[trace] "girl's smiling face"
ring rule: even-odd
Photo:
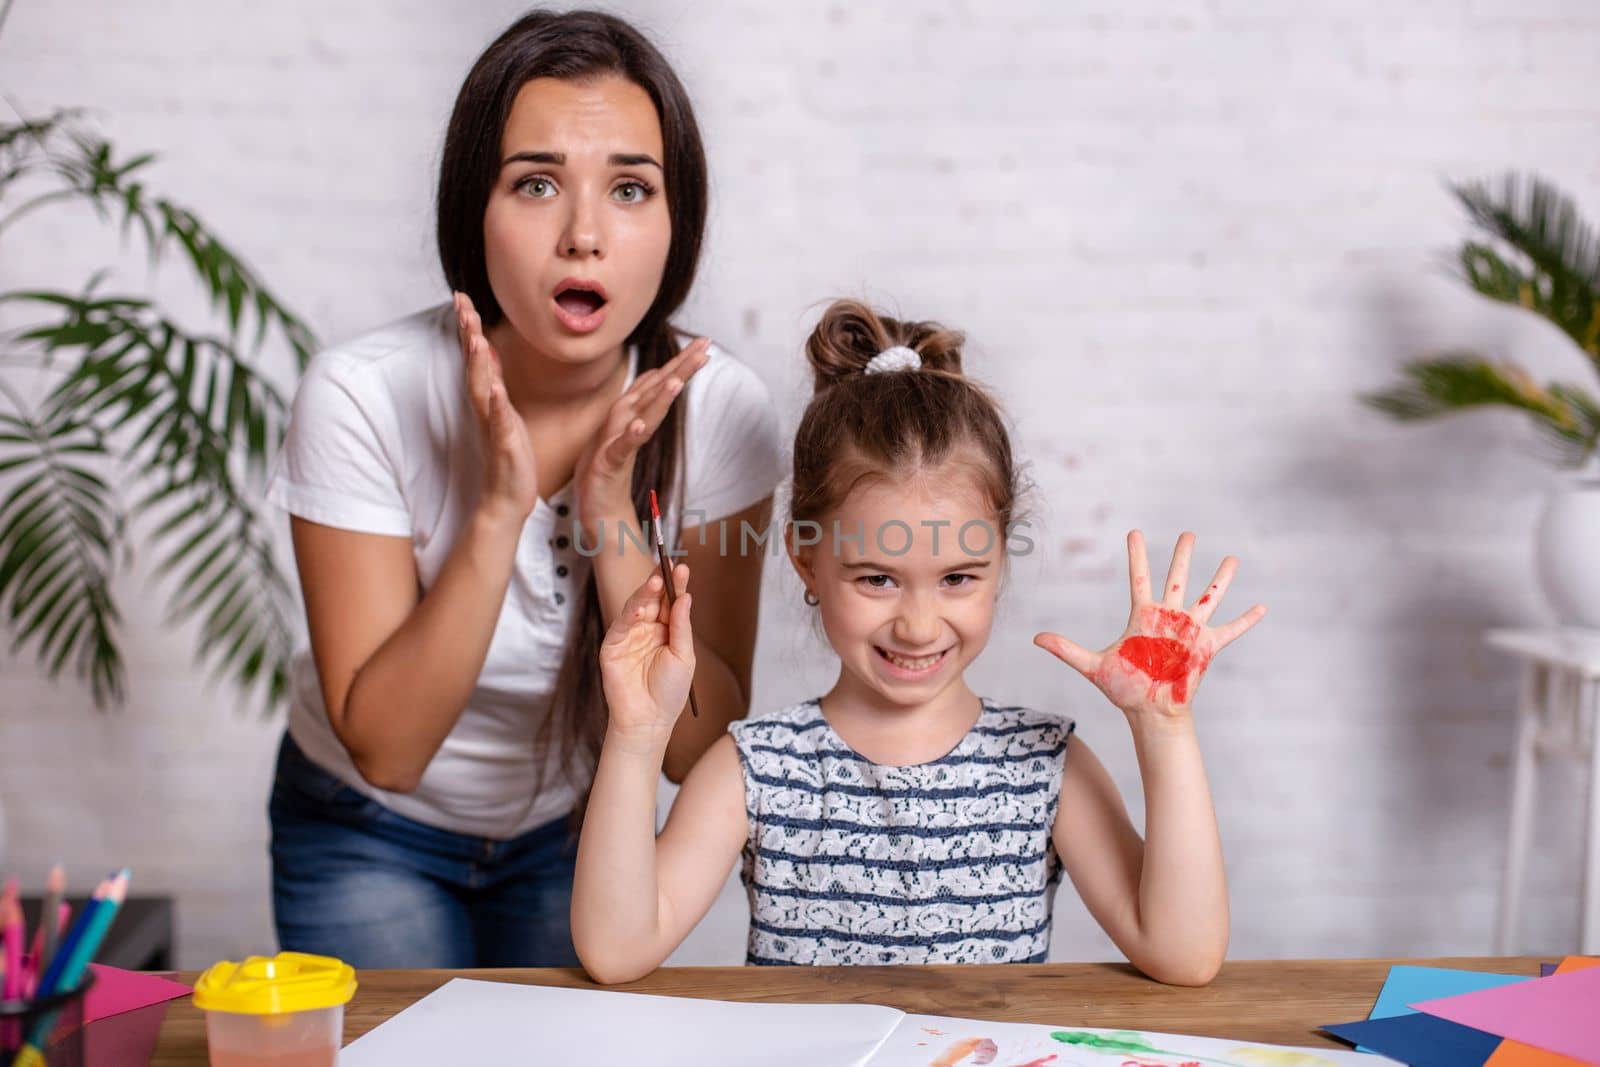
[[[965,693],[964,672],[982,650],[990,635],[1004,558],[1005,534],[984,497],[961,465],[948,463],[899,485],[878,479],[858,483],[835,514],[823,520],[819,543],[796,551],[794,527],[784,533],[796,571],[816,595],[824,632],[841,661],[840,691],[875,706],[918,707],[953,691]],[[801,528],[800,537],[818,536]]]
[[[653,103],[643,88],[623,78],[611,75],[576,82],[547,77],[530,80],[519,89],[502,134],[501,167],[484,214],[485,259],[490,286],[517,338],[544,357],[579,364],[618,351],[657,298],[671,241],[672,227],[664,189],[662,129]]]

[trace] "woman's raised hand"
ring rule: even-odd
[[[493,516],[521,526],[539,499],[536,457],[524,421],[509,402],[499,357],[483,332],[481,320],[468,295],[457,292],[454,297],[459,342],[466,369],[466,382],[478,424],[485,467],[480,506]]]
[[[579,521],[592,532],[606,518],[632,517],[634,509],[632,494],[634,461],[641,446],[654,434],[690,378],[706,363],[711,341],[707,338],[696,338],[665,364],[638,375],[626,391],[614,402],[604,422],[579,457],[574,474],[575,496]]]

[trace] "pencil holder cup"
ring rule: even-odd
[[[353,968],[331,957],[283,951],[274,957],[251,956],[242,962],[220,961],[201,975],[195,986],[194,1003],[205,1012],[210,1067],[335,1067],[343,1032],[344,1005],[352,998],[357,987]]]
[[[0,1001],[0,1067],[85,1067],[84,1007],[86,995],[94,980],[93,972],[87,970],[75,988],[49,996]]]

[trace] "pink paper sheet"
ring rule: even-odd
[[[1457,1023],[1588,1062],[1600,1062],[1600,1028],[1594,1025],[1595,1005],[1600,1004],[1600,968],[1586,968],[1503,987],[1412,1004],[1412,1008]]]
[[[117,1067],[147,1067],[155,1050],[168,1006],[162,1002],[131,1010],[96,1022],[84,1028],[84,1063],[90,1065],[113,1065]]]
[[[90,964],[96,979],[86,998],[84,1024],[187,995],[192,992],[190,987],[168,979],[95,964]]]

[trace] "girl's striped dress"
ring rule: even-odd
[[[817,699],[730,726],[742,762],[749,833],[743,853],[742,874],[751,906],[748,964],[868,964],[1042,962],[1048,955],[1054,894],[1062,869],[1051,838],[1071,720],[1020,707],[997,706],[985,698],[975,727],[946,756],[928,763],[902,767],[874,764],[853,751],[823,718]]]

